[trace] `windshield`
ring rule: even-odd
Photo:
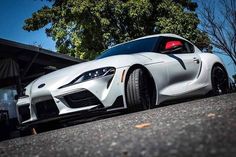
[[[129,42],[119,45],[113,47],[104,51],[101,55],[96,58],[99,59],[111,56],[125,54],[130,54],[142,52],[151,52],[153,51],[156,44],[157,38],[158,37],[153,37],[151,38],[141,39]]]

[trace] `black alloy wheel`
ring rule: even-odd
[[[211,76],[212,86],[212,94],[214,95],[218,95],[227,93],[228,89],[228,78],[227,74],[223,68],[219,66],[214,66],[212,70]]]

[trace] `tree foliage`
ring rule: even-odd
[[[46,33],[56,41],[56,46],[59,52],[68,54],[83,59],[92,59],[110,46],[139,37],[152,34],[165,33],[173,33],[178,34],[192,41],[201,48],[207,47],[209,44],[209,40],[206,34],[202,33],[197,27],[200,22],[195,12],[197,5],[189,0],[48,0],[53,3],[52,7],[45,6],[36,12],[32,14],[32,17],[25,20],[25,24],[23,28],[28,31],[33,31],[42,28],[50,23],[50,27],[46,29]]]
[[[202,2],[203,8],[201,11],[203,30],[209,35],[211,42],[212,45],[222,51],[218,52],[218,53],[222,53],[228,55],[232,60],[235,66],[236,64],[236,1],[234,0],[209,1],[208,2],[204,1]],[[215,6],[218,5],[218,7]]]

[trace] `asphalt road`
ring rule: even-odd
[[[214,156],[225,157],[236,156],[236,94],[230,94],[219,96],[161,107],[150,110],[113,117],[60,129],[46,132],[35,135],[0,142],[0,156],[21,156],[25,157],[30,156],[83,156],[103,156],[107,157],[114,156],[178,156],[182,157],[187,156],[208,156],[206,157]]]

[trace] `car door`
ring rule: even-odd
[[[166,65],[168,73],[168,86],[172,86],[174,88],[170,89],[174,94],[182,93],[187,90],[187,86],[191,80],[195,79],[197,77],[200,67],[201,63],[200,58],[198,54],[194,52],[194,46],[190,43],[184,40],[176,38],[172,38],[168,37],[169,38],[164,38],[161,44],[160,48],[160,52],[165,55],[167,56]]]

